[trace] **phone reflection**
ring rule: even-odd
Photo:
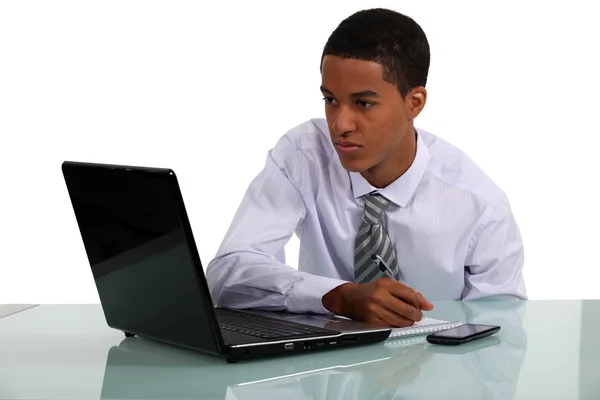
[[[380,344],[287,357],[228,364],[220,359],[138,338],[129,338],[109,351],[102,389],[102,398],[189,398],[246,400],[275,398],[294,399],[418,399],[462,398],[512,399],[514,395],[527,348],[527,338],[522,323],[527,301],[490,301],[484,302],[468,302],[438,303],[433,318],[461,320],[465,322],[498,325],[503,329],[493,336],[458,346],[428,345],[423,337],[387,341]]]

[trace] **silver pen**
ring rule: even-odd
[[[379,269],[383,272],[385,276],[391,279],[396,279],[394,278],[393,277],[393,273],[389,267],[383,260],[380,256],[374,253],[371,257],[371,260],[376,263]],[[420,307],[417,301],[414,305],[414,307],[419,311],[420,311]]]
[[[393,279],[393,273],[389,267],[380,256],[376,254],[372,254],[371,256],[371,260],[376,263],[378,267],[388,278]]]

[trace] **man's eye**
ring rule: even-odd
[[[323,100],[324,100],[326,104],[331,105],[335,103],[335,99],[331,97],[324,97]]]
[[[373,106],[374,104],[372,102],[362,101],[358,101],[357,103],[360,107],[365,108],[369,108]]]

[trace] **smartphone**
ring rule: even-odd
[[[453,345],[457,345],[469,342],[486,337],[498,332],[502,327],[494,325],[472,324],[465,324],[458,327],[434,333],[427,336],[426,339],[430,344]]]
[[[434,354],[448,354],[461,355],[479,351],[480,350],[492,347],[501,344],[502,342],[499,337],[495,336],[488,336],[480,340],[476,340],[464,345],[458,346],[450,346],[446,345],[436,346],[428,346],[426,351]]]

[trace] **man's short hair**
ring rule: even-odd
[[[412,88],[426,85],[430,61],[430,54],[429,43],[423,30],[413,19],[400,13],[387,9],[377,8],[360,11],[343,20],[330,36],[324,48],[321,60],[321,66],[324,57],[328,55],[351,59],[376,62],[383,66],[383,79],[397,86],[403,98]]]

